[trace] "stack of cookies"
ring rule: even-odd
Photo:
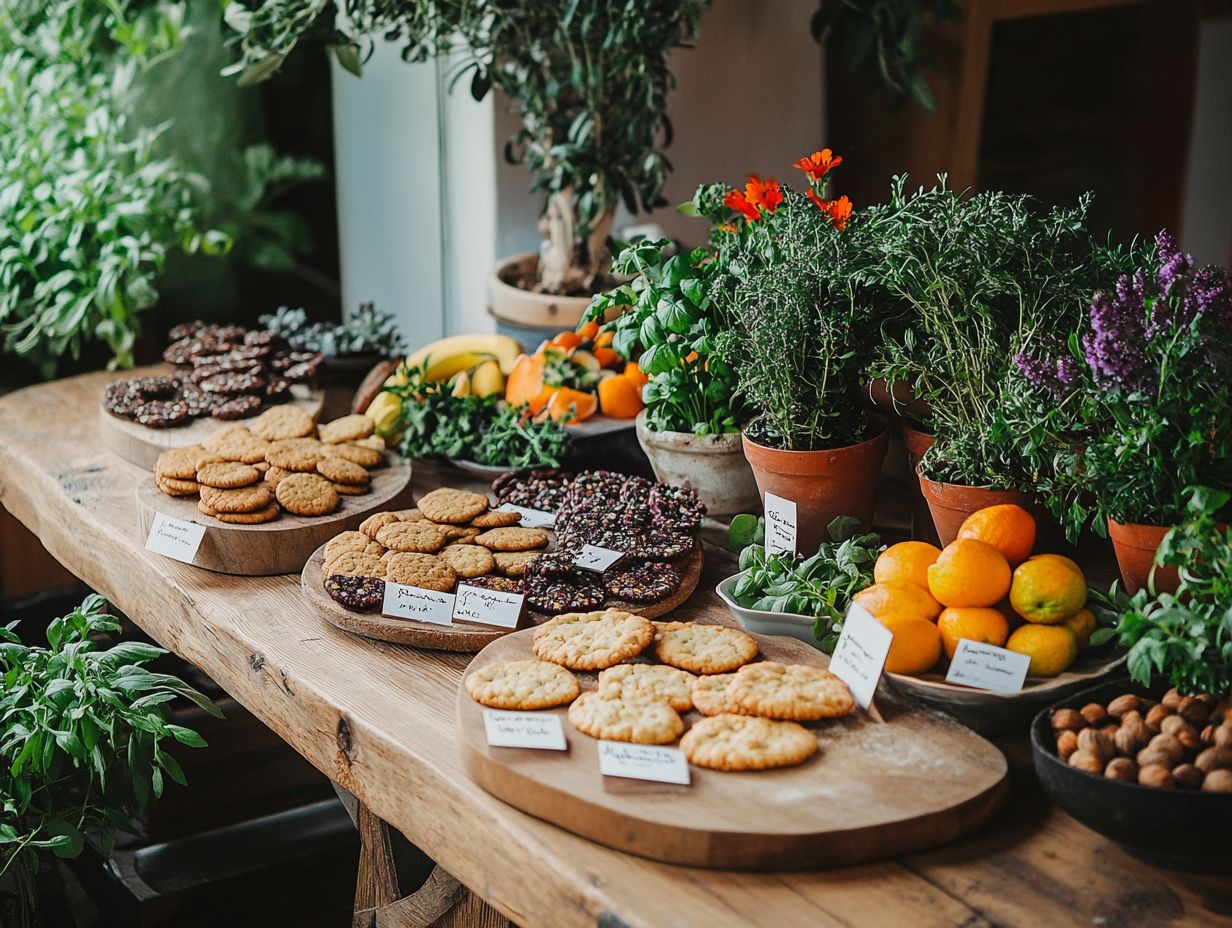
[[[751,663],[759,651],[755,639],[738,629],[693,623],[656,623],[621,609],[559,615],[534,631],[532,649],[537,660],[492,663],[469,674],[464,682],[470,696],[492,708],[530,710],[569,705],[568,718],[578,731],[596,738],[662,745],[680,739],[680,747],[693,765],[719,770],[757,770],[801,764],[819,749],[816,735],[799,723],[843,716],[854,710],[854,700],[843,682],[822,668],[766,661]],[[595,688],[583,692],[582,682],[570,671],[599,672]],[[704,717],[688,728],[684,714],[694,709]],[[627,661],[651,654],[659,663]]]
[[[160,490],[173,497],[197,496],[200,513],[228,523],[259,524],[275,520],[282,511],[301,516],[324,516],[337,509],[341,496],[367,493],[371,477],[369,471],[384,464],[384,441],[373,436],[373,421],[365,415],[350,415],[318,427],[310,415],[295,406],[285,405],[266,410],[246,427],[235,424],[222,428],[203,443],[163,452],[155,466],[155,481]]]

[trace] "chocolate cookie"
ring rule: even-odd
[[[236,420],[249,417],[259,412],[262,407],[262,401],[260,397],[252,395],[242,395],[226,399],[212,407],[210,414],[214,418],[226,421]]]
[[[690,533],[674,530],[653,529],[643,533],[638,540],[637,547],[626,549],[632,555],[646,559],[659,561],[675,559],[691,552],[694,546],[694,539]]]
[[[500,591],[515,594],[524,594],[526,590],[523,580],[519,578],[491,575],[486,575],[465,580],[467,585]]]
[[[207,377],[199,381],[199,385],[205,392],[230,396],[237,396],[243,394],[256,394],[264,391],[266,383],[263,377],[248,371],[225,371]]]
[[[663,528],[673,528],[686,531],[694,531],[699,527],[706,512],[706,507],[691,487],[683,486],[657,484],[648,491],[648,508],[656,526]]]
[[[601,606],[607,597],[602,585],[597,581],[582,577],[563,579],[539,577],[525,580],[527,601],[533,609],[547,613],[557,613],[595,609]]]
[[[147,427],[160,429],[180,426],[186,424],[189,420],[188,409],[184,403],[172,400],[151,400],[136,407],[132,417],[136,422]]]
[[[332,599],[347,608],[362,611],[381,606],[383,601],[385,584],[383,580],[374,577],[333,575],[325,579],[324,588]]]
[[[682,579],[680,573],[668,564],[652,562],[626,570],[605,572],[602,576],[603,585],[608,595],[619,600],[636,603],[652,603],[663,599],[675,592],[679,588]]]

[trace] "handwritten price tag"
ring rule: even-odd
[[[946,676],[946,681],[976,688],[1009,693],[1021,691],[1030,665],[1030,656],[988,644],[960,638]]]
[[[795,554],[797,550],[797,507],[795,502],[769,492],[765,494],[764,512],[765,518],[765,550],[767,555],[782,553]]]
[[[577,567],[594,572],[601,573],[605,571],[624,556],[624,552],[612,550],[592,545],[583,545],[582,549],[575,557],[574,562]]]
[[[483,713],[488,745],[499,747],[518,747],[548,750],[566,750],[567,746],[559,715],[527,713],[485,709]]]
[[[859,604],[852,603],[846,615],[844,625],[828,668],[847,685],[857,703],[866,710],[871,705],[894,635]]]
[[[525,598],[523,594],[516,594],[462,584],[457,589],[452,616],[454,620],[510,628],[516,628],[522,614]]]
[[[690,785],[690,773],[687,761],[682,752],[678,749],[603,740],[598,743],[600,769],[601,775],[686,785]]]
[[[412,619],[433,624],[448,626],[453,623],[454,594],[428,590],[412,586],[386,582],[382,607],[382,614],[396,618]]]
[[[189,564],[193,564],[205,532],[205,527],[196,523],[156,514],[144,547],[150,551]]]
[[[517,513],[521,518],[521,527],[550,529],[554,528],[556,519],[555,513],[518,506],[506,503],[497,508],[496,511]]]

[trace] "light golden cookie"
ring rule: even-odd
[[[428,522],[398,522],[383,526],[377,531],[376,540],[387,548],[398,551],[422,553],[434,553],[442,549],[446,543],[446,539],[436,526]]]
[[[722,714],[698,721],[682,738],[680,746],[690,763],[700,767],[723,771],[745,771],[769,769],[801,764],[818,751],[818,742],[813,734],[795,722],[774,720],[744,715]]]
[[[472,527],[447,524],[442,524],[432,523],[437,525],[438,530],[442,532],[447,541],[451,543],[469,543],[481,533],[480,529]]]
[[[255,512],[239,513],[215,512],[214,517],[223,522],[233,524],[261,524],[275,520],[280,516],[282,510],[276,502],[271,502],[268,506]]]
[[[162,452],[157,459],[154,471],[156,477],[183,480],[194,480],[197,469],[197,459],[203,453],[207,453],[201,445],[191,445]]]
[[[268,445],[267,441],[250,433],[245,429],[241,428],[234,431],[229,431],[220,439],[216,440],[217,436],[212,436],[202,444],[211,453],[228,461],[236,461],[247,464],[252,464],[264,459]]]
[[[175,497],[192,496],[199,492],[200,486],[194,479],[178,479],[167,477],[156,477],[155,482],[159,489],[166,494]]]
[[[487,549],[477,545],[463,544],[451,544],[442,549],[438,556],[455,570],[459,577],[469,579],[487,574],[495,570],[495,562],[492,555]]]
[[[381,558],[388,552],[376,542],[370,542],[362,547],[351,547],[339,549],[332,552],[324,559],[322,570],[324,576],[328,576],[333,572],[331,569],[334,562],[344,553],[350,553],[356,555],[368,555]]]
[[[619,610],[610,609],[584,613],[566,613],[555,617],[537,628],[533,634],[532,651],[538,657],[577,670],[597,670],[609,667],[640,654],[654,638],[653,624],[646,618]]]
[[[361,551],[351,550],[346,550],[339,553],[330,563],[327,575],[364,576],[386,579],[387,562],[377,555]]]
[[[265,460],[272,465],[296,473],[314,473],[321,455],[315,446],[294,439],[281,441],[271,442],[265,452]]]
[[[321,456],[317,461],[316,466],[318,473],[335,483],[339,483],[351,485],[366,486],[371,479],[367,470],[362,466],[340,457],[326,455]]]
[[[638,694],[623,695],[615,691],[594,691],[581,694],[569,707],[568,716],[571,723],[581,732],[595,738],[646,744],[665,744],[675,740],[684,731],[684,724],[679,714],[665,701]]]
[[[722,673],[734,670],[749,662],[756,656],[758,648],[754,639],[743,631],[723,626],[680,622],[658,623],[655,641],[655,655],[661,662],[698,674]]]
[[[202,502],[219,513],[251,513],[265,508],[273,502],[273,496],[265,485],[254,485],[233,489],[221,489],[202,486],[200,492]]]
[[[201,465],[197,474],[197,481],[207,487],[223,489],[231,489],[247,486],[256,482],[260,479],[260,474],[253,466],[237,462],[215,462]]]
[[[401,521],[408,522],[416,522],[429,521],[418,508],[413,508],[409,509],[395,511],[394,514],[398,516]]]
[[[478,528],[485,529],[516,526],[521,522],[521,515],[516,512],[507,512],[495,510],[490,510],[475,517],[471,520],[471,525]]]
[[[331,481],[331,484],[340,495],[347,496],[354,496],[363,495],[370,492],[370,485],[361,485],[340,483]]]
[[[345,531],[333,537],[325,544],[323,556],[326,561],[330,560],[332,555],[342,550],[351,549],[363,550],[373,540],[370,536],[360,531]]]
[[[387,448],[385,439],[375,434],[363,439],[354,441],[350,443],[358,446],[367,447],[381,452],[383,456]]]
[[[572,673],[556,664],[537,660],[495,662],[469,673],[464,681],[468,694],[479,703],[492,708],[514,710],[537,710],[566,704],[574,700],[580,692],[578,681]]]
[[[442,559],[430,554],[403,552],[396,552],[389,557],[382,560],[385,565],[385,578],[395,583],[448,593],[453,590],[458,578],[456,571]]]
[[[258,471],[262,476],[267,473],[271,466],[267,461],[262,460],[251,465],[249,465]]]
[[[294,472],[275,465],[269,465],[263,476],[264,481],[274,490],[280,481]]]
[[[469,491],[450,488],[439,488],[424,495],[418,502],[418,508],[427,519],[439,523],[460,525],[468,522],[488,509],[488,501],[486,496]]]
[[[370,447],[353,443],[344,443],[333,445],[323,445],[322,453],[328,456],[340,457],[366,468],[375,468],[381,466],[384,461],[384,455],[379,451]]]
[[[751,714],[739,706],[730,695],[730,684],[735,678],[735,673],[705,675],[696,677],[691,689],[691,696],[694,707],[705,716],[714,716],[726,713],[735,714]]]
[[[253,434],[271,441],[311,436],[315,431],[316,425],[311,416],[299,407],[289,404],[281,404],[268,409],[248,422],[248,428]]]
[[[805,665],[786,665],[772,661],[764,661],[740,668],[731,684],[730,695],[747,713],[776,719],[813,720],[847,715],[854,709],[855,703],[848,688],[837,676],[822,668]]]
[[[247,427],[237,424],[229,424],[219,428],[200,444],[208,451],[217,451],[218,446],[241,437],[246,438],[254,437]]]
[[[526,572],[527,566],[537,555],[533,552],[507,552],[497,551],[492,554],[497,568],[505,577],[522,577]]]
[[[345,442],[351,442],[363,439],[373,434],[375,426],[373,419],[363,414],[350,414],[320,426],[319,431],[320,440],[327,444],[339,444]]]
[[[320,516],[333,512],[339,504],[339,495],[331,484],[319,475],[307,473],[294,473],[279,481],[275,491],[279,503],[290,513],[306,516]]]
[[[694,675],[678,669],[660,665],[627,663],[610,667],[600,672],[598,679],[599,691],[613,690],[625,694],[636,693],[653,698],[666,700],[671,707],[681,713],[692,708],[691,686],[696,679]]]
[[[370,516],[361,523],[358,530],[361,533],[374,540],[380,528],[388,524],[392,524],[401,521],[397,514],[390,512],[379,512]]]
[[[505,551],[516,552],[542,549],[547,545],[549,537],[543,529],[515,527],[489,529],[474,538],[475,543],[496,551]]]

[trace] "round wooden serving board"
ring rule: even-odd
[[[566,707],[546,711],[560,716],[569,747],[565,752],[487,746],[483,708],[459,686],[456,717],[463,758],[471,778],[492,795],[523,811],[608,847],[666,862],[713,869],[784,870],[833,866],[912,852],[951,841],[982,826],[999,809],[1007,788],[1007,761],[996,747],[947,717],[880,691],[876,705],[887,722],[877,723],[860,710],[846,718],[812,724],[822,749],[802,766],[757,772],[727,773],[690,766],[690,787],[604,777],[599,774],[597,741],[576,731],[568,721]],[[780,637],[756,636],[763,658],[825,667],[829,657],[803,643]],[[507,635],[485,647],[469,666],[471,672],[492,662],[532,658],[530,629]],[[580,673],[584,690],[595,687],[595,673]],[[702,717],[691,711],[684,717],[689,725]]]
[[[315,550],[340,532],[354,529],[372,513],[389,509],[409,508],[411,504],[411,463],[393,457],[388,465],[373,471],[370,492],[354,496],[344,495],[337,510],[328,516],[316,517],[298,516],[285,512],[271,522],[255,525],[224,523],[200,513],[197,497],[171,498],[156,487],[152,474],[141,480],[136,491],[140,537],[145,542],[156,515],[160,514],[204,525],[206,530],[193,565],[231,575],[262,576],[298,573]]]
[[[186,426],[163,429],[154,429],[110,414],[99,404],[99,432],[103,445],[114,454],[145,469],[153,470],[159,454],[170,449],[201,443],[220,428],[231,424],[245,425],[248,420],[223,421],[211,418],[194,419]],[[292,386],[293,404],[304,410],[315,420],[322,410],[324,393],[298,384]]]

